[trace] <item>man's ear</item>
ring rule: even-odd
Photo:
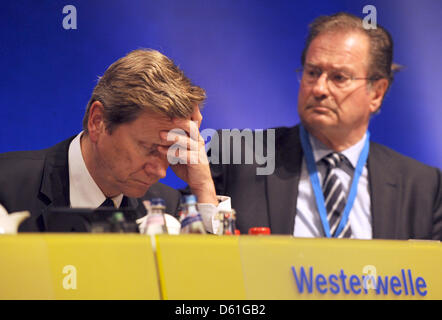
[[[97,101],[94,101],[90,107],[89,113],[88,124],[88,135],[89,135],[92,142],[96,142],[98,139],[99,135],[105,132],[104,113],[104,107],[101,102]]]
[[[383,78],[376,81],[372,84],[371,93],[370,92],[371,97],[370,110],[372,114],[379,110],[381,106],[381,105],[389,84],[388,80],[384,78]]]

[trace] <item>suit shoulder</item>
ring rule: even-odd
[[[264,134],[269,134],[270,132],[274,132],[276,139],[284,139],[288,137],[290,137],[298,132],[298,126],[294,126],[292,127],[274,127],[263,130]],[[256,131],[257,130],[253,131],[256,132]]]
[[[29,201],[30,197],[36,196],[40,185],[45,161],[45,153],[42,149],[37,151],[25,151],[11,152],[0,154],[0,203],[10,210],[14,211]]]
[[[404,175],[411,176],[418,176],[422,179],[423,178],[437,178],[440,174],[440,170],[434,167],[425,164],[417,160],[399,153],[399,152],[380,144],[372,142],[371,147],[370,153],[375,155],[376,159],[384,161],[389,161],[386,165],[393,167]]]
[[[53,146],[44,149],[28,151],[17,151],[2,153],[0,155],[0,171],[16,169],[25,170],[31,168],[39,167],[43,165],[48,155],[54,153],[58,153],[67,154],[70,143],[75,137],[74,136]]]
[[[47,150],[46,150],[26,151],[21,151],[9,152],[0,154],[0,172],[2,172],[2,176],[22,173],[33,172],[37,168],[42,168],[46,155]]]
[[[72,137],[48,148],[44,149],[28,151],[17,151],[0,154],[0,185],[24,185],[28,184],[32,181],[37,185],[40,180],[45,164],[51,154],[53,159],[58,159],[57,161],[61,161],[60,159],[67,159],[67,153],[70,142],[75,137]]]
[[[5,202],[8,199],[14,198],[24,190],[24,188],[30,188],[30,186],[39,186],[45,162],[45,153],[42,149],[38,151],[24,151],[4,153],[0,155],[0,186],[2,187],[0,194],[1,201]]]
[[[299,142],[299,126],[297,125],[298,126],[288,127],[279,127],[273,128],[275,131],[275,136],[276,146],[281,146],[286,144],[290,144],[291,145],[295,142]]]
[[[10,162],[31,160],[39,160],[44,159],[45,155],[46,155],[47,149],[42,149],[44,150],[24,151],[17,151],[2,153],[0,155],[0,161],[3,162]]]

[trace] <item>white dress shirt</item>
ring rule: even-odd
[[[325,236],[318,210],[317,210],[314,192],[307,169],[305,157],[302,162],[301,175],[298,187],[297,212],[295,220],[294,233],[294,237],[323,237]],[[369,188],[367,165],[365,165],[359,180],[358,185],[357,194],[352,208],[350,212],[349,217],[352,233],[351,238],[362,239],[372,239],[372,227],[371,206]],[[362,139],[354,145],[347,149],[341,152],[349,161],[353,167],[349,167],[344,161],[335,171],[343,186],[343,190],[347,196],[349,191],[353,175],[360,154],[364,146],[366,134]],[[321,186],[326,172],[326,165],[321,161],[323,157],[335,151],[328,148],[318,140],[311,135],[308,136],[310,140]]]
[[[74,138],[70,144],[68,152],[69,181],[70,193],[70,207],[81,208],[98,208],[107,198],[92,178],[87,168],[82,155],[80,141],[83,131]],[[122,204],[123,193],[112,198],[114,203],[117,208]]]
[[[70,207],[83,208],[98,208],[106,199],[106,197],[91,176],[87,168],[82,155],[80,140],[83,132],[80,132],[72,141],[69,146],[68,155],[70,202]],[[212,233],[216,233],[219,223],[215,218],[217,210],[227,210],[231,208],[230,197],[217,196],[219,203],[218,208],[212,204],[198,203],[198,209],[202,217],[206,230]],[[123,193],[112,198],[116,208],[120,207],[123,197]]]

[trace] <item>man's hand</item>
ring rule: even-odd
[[[199,127],[203,118],[197,106],[190,120],[184,119],[178,119],[172,120],[178,130],[166,131],[161,131],[160,136],[163,145],[158,150],[163,154],[167,156],[172,169],[178,177],[187,182],[193,194],[196,195],[199,203],[211,203],[217,206],[218,202],[214,185],[211,175],[209,164],[205,150],[205,143],[199,132]],[[163,146],[168,144],[169,147]]]

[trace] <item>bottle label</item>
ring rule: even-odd
[[[152,216],[147,216],[146,223],[146,225],[157,224],[164,225],[164,217],[163,219],[162,215],[150,215]]]
[[[166,233],[163,216],[160,214],[149,214],[146,218],[145,229],[144,227],[145,232],[143,233],[150,235],[161,234]]]
[[[199,215],[193,216],[188,216],[182,220],[181,224],[181,228],[183,228],[189,225],[199,221],[202,221],[201,215],[197,214]]]

